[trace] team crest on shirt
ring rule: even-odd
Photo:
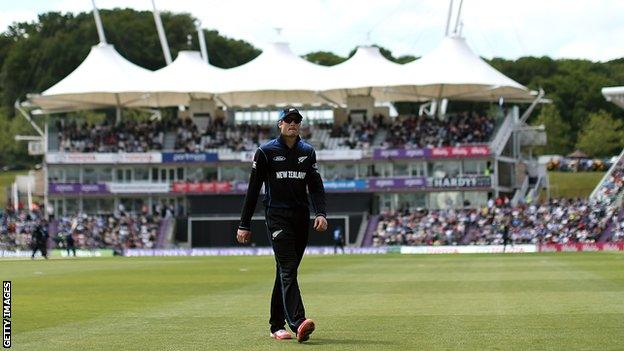
[[[307,159],[307,156],[303,156],[298,158],[298,162],[301,163],[306,159]]]
[[[252,164],[252,168],[255,169],[256,169],[256,161],[253,161]]]

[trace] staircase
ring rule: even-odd
[[[600,190],[606,185],[610,178],[613,172],[624,165],[624,158],[623,160],[624,152],[624,148],[614,163],[609,170],[603,177],[597,185],[590,195],[589,199],[594,201],[599,200],[600,194]]]
[[[378,147],[382,145],[382,144],[386,139],[388,131],[387,129],[378,129],[378,130],[373,139],[371,147]]]
[[[489,145],[491,152],[495,155],[501,155],[508,141],[511,136],[514,129],[514,110],[513,112],[508,113],[501,125],[497,128],[491,141]]]
[[[175,148],[176,137],[176,133],[174,132],[166,132],[164,136],[163,146],[163,150],[168,151],[173,151]]]
[[[380,220],[380,216],[378,215],[371,215],[369,219],[364,238],[363,238],[361,247],[368,247],[372,246],[373,242],[373,237],[376,231],[378,224]]]
[[[48,135],[47,139],[48,143],[48,151],[59,151],[59,145],[58,132],[55,127],[54,123],[49,123],[48,131]]]
[[[172,217],[167,217],[162,219],[159,226],[158,235],[156,239],[156,244],[154,248],[158,249],[162,249],[167,248],[167,243],[171,243],[173,235],[173,229],[175,226],[175,219]]]
[[[312,134],[312,136],[310,140],[309,138],[309,142],[318,149],[327,149],[327,142],[329,138],[329,130],[325,129],[315,129]]]
[[[608,225],[604,232],[601,235],[597,242],[602,243],[604,243],[610,240],[613,235],[613,231],[616,224],[616,222],[621,222],[624,218],[624,209],[620,209],[610,220]]]
[[[471,243],[476,237],[479,230],[479,228],[476,224],[472,223],[468,223],[466,227],[466,233],[462,239],[460,241],[461,245],[467,245]]]

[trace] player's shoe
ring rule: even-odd
[[[292,337],[290,333],[284,329],[281,329],[269,335],[276,340],[283,340],[292,339]]]
[[[310,335],[315,329],[315,324],[313,320],[309,319],[305,319],[298,328],[297,331],[297,341],[300,343],[308,340]]]

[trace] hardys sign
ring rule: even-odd
[[[487,176],[467,177],[463,177],[458,177],[432,178],[428,178],[427,186],[431,188],[485,188],[491,186],[491,177]]]
[[[447,188],[486,188],[491,186],[491,176],[460,176],[458,177],[432,178],[419,177],[405,178],[383,178],[369,179],[367,188],[371,190],[413,189],[415,188],[424,189],[428,188],[432,189]]]

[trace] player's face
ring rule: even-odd
[[[299,129],[302,121],[296,118],[291,118],[291,116],[287,116],[284,120],[279,122],[280,124],[279,123],[280,130],[282,135],[287,136],[297,136],[299,133]]]

